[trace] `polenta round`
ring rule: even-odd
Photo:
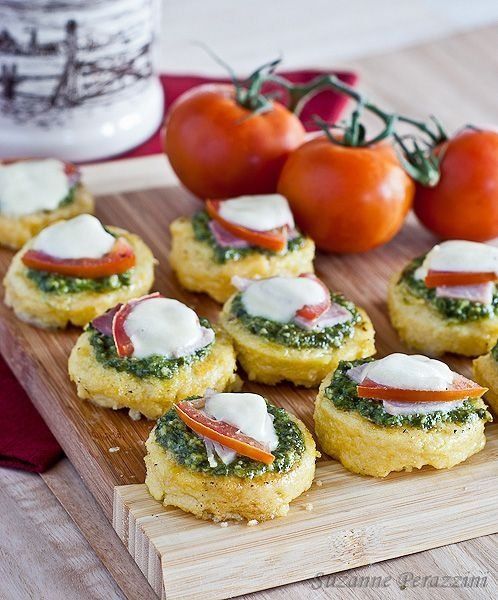
[[[423,424],[425,420],[417,417],[413,422],[416,426],[402,420],[387,416],[386,424],[376,424],[371,418],[383,419],[381,404],[372,410],[373,417],[363,417],[361,404],[353,392],[347,393],[338,379],[335,387],[331,385],[336,374],[332,373],[322,382],[315,404],[314,419],[316,436],[323,451],[341,462],[345,468],[357,474],[378,477],[384,477],[395,471],[410,471],[429,465],[437,469],[450,468],[465,460],[482,449],[485,445],[484,424],[491,418],[481,398],[468,400],[467,416],[462,422],[445,420],[439,422],[435,419],[433,425],[426,429]],[[357,363],[340,363],[337,374],[343,378],[345,372]]]
[[[498,351],[498,347],[496,345],[491,352],[479,357],[473,361],[473,369],[474,379],[483,386],[489,388],[485,395],[485,399],[495,415],[498,415],[498,363],[495,357],[495,353]]]
[[[189,396],[202,394],[209,388],[220,391],[238,387],[239,380],[235,373],[236,364],[234,348],[227,336],[217,331],[215,341],[205,357],[182,366],[169,378],[160,378],[152,376],[139,377],[131,373],[106,366],[97,360],[95,348],[91,342],[92,332],[87,330],[78,339],[70,354],[68,366],[70,379],[76,384],[78,396],[100,406],[115,409],[127,408],[137,411],[150,419],[157,419],[176,402]]]
[[[231,282],[233,276],[252,278],[257,277],[268,277],[276,275],[297,275],[308,272],[313,272],[313,261],[315,250],[314,242],[309,238],[302,238],[299,246],[282,254],[278,254],[262,251],[255,248],[248,254],[221,262],[217,261],[213,248],[207,241],[197,239],[194,230],[191,219],[183,217],[177,219],[171,223],[170,228],[172,240],[171,250],[169,258],[171,265],[182,286],[189,290],[197,292],[205,292],[219,302],[224,302],[234,293],[235,289]]]
[[[429,355],[436,356],[449,352],[471,357],[486,353],[492,348],[498,336],[498,316],[484,317],[480,319],[462,322],[446,318],[424,300],[414,295],[409,288],[401,279],[402,274],[398,273],[391,279],[388,290],[388,306],[391,322],[401,339],[407,346]]]
[[[0,213],[0,244],[14,249],[18,249],[35,236],[44,228],[58,221],[65,219],[69,219],[80,214],[88,213],[93,214],[94,210],[94,200],[92,195],[82,184],[78,184],[75,189],[73,198],[70,203],[51,211],[42,211],[18,217],[12,217]]]
[[[287,468],[280,470],[267,470],[259,474],[245,474],[239,468],[238,475],[232,473],[224,474],[224,468],[210,468],[207,462],[207,456],[195,458],[205,461],[196,468],[181,461],[176,453],[163,443],[159,443],[157,433],[163,420],[176,417],[171,411],[161,419],[151,433],[146,443],[147,453],[145,460],[147,470],[146,483],[151,495],[166,506],[175,506],[202,519],[211,519],[217,522],[231,520],[264,521],[286,515],[289,510],[289,503],[311,487],[315,469],[315,460],[317,455],[313,438],[302,422],[288,414],[301,438],[302,449],[299,454]],[[202,441],[191,431],[192,441],[195,445],[195,453],[203,454]],[[244,464],[257,470],[262,464],[249,459]]]
[[[327,374],[336,367],[340,360],[351,360],[370,356],[375,352],[374,331],[372,323],[364,310],[357,308],[357,319],[346,332],[342,333],[336,345],[329,344],[324,346],[310,347],[293,347],[284,343],[285,339],[282,335],[281,343],[265,337],[265,332],[258,334],[248,329],[233,310],[233,303],[239,299],[240,293],[234,295],[226,302],[220,315],[220,323],[233,340],[237,354],[237,358],[250,380],[273,385],[283,381],[289,381],[295,384],[310,387],[318,386]]]
[[[154,258],[148,246],[136,235],[115,227],[108,227],[111,233],[125,238],[133,248],[136,259],[135,267],[129,272],[129,283],[114,290],[102,292],[86,291],[67,293],[43,292],[34,281],[28,277],[28,269],[22,262],[23,254],[33,246],[33,241],[29,241],[14,257],[4,279],[5,295],[5,303],[12,308],[19,319],[40,327],[49,328],[63,328],[70,324],[82,327],[97,316],[116,304],[144,294],[150,290],[154,277]]]

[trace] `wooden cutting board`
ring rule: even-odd
[[[76,329],[60,332],[38,330],[16,320],[12,312],[0,304],[0,350],[102,508],[158,595],[170,598],[221,599],[403,555],[495,532],[498,524],[497,485],[498,425],[487,425],[488,443],[483,451],[450,471],[436,471],[427,467],[415,473],[392,474],[383,481],[354,475],[326,457],[318,461],[316,482],[309,491],[291,505],[290,516],[253,527],[234,523],[225,528],[199,520],[177,509],[165,508],[150,498],[144,485],[144,443],[153,422],[130,420],[125,411],[104,410],[79,400],[67,376],[67,356],[79,333]],[[403,349],[386,316],[385,300],[388,277],[412,257],[430,248],[435,240],[413,221],[409,220],[401,234],[389,245],[364,255],[317,257],[316,271],[332,289],[340,290],[368,311],[377,332],[377,347],[380,355]],[[121,226],[142,235],[159,261],[155,289],[189,304],[200,314],[215,320],[219,305],[202,295],[190,294],[179,287],[167,262],[169,242],[168,224],[177,216],[193,212],[199,204],[183,191],[173,188],[101,197],[98,202],[98,216],[106,223]],[[258,392],[298,415],[311,428],[314,391],[285,385],[274,387],[246,384],[246,389]],[[451,358],[449,365],[465,374],[470,374],[470,360]],[[12,256],[8,250],[0,250],[0,273],[4,274]]]

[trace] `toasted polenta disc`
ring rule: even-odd
[[[231,313],[231,304],[235,295],[227,301],[220,315],[220,323],[227,333],[232,337],[237,354],[237,358],[250,380],[273,385],[281,381],[289,381],[295,384],[310,387],[318,386],[327,374],[336,368],[340,360],[353,360],[370,356],[375,353],[374,328],[366,312],[359,308],[362,321],[356,325],[354,335],[345,339],[343,344],[338,348],[291,348],[265,339],[252,333],[235,317]]]
[[[311,435],[302,422],[293,417],[303,434],[305,442],[305,450],[300,460],[287,473],[268,473],[252,478],[240,478],[236,476],[213,475],[192,470],[178,463],[171,452],[157,443],[154,428],[146,443],[147,453],[145,460],[147,473],[145,482],[153,498],[167,506],[174,506],[191,513],[200,519],[220,521],[235,520],[251,520],[264,521],[286,515],[289,510],[289,503],[310,488],[314,477],[316,453],[315,443]]]
[[[175,403],[190,396],[203,395],[208,388],[218,391],[230,391],[240,386],[239,380],[235,373],[236,365],[235,353],[229,338],[222,333],[217,332],[214,344],[208,355],[201,359],[183,367],[170,379],[161,379],[153,376],[141,378],[127,372],[105,366],[96,359],[94,350],[90,342],[90,332],[83,332],[72,349],[69,359],[68,368],[70,378],[76,384],[78,396],[100,406],[115,409],[128,408],[139,412],[148,418],[157,419]]]
[[[486,392],[485,397],[486,402],[488,403],[495,415],[498,415],[498,365],[491,353],[479,357],[473,361],[473,372],[475,381],[481,385],[488,388],[488,392]]]
[[[302,248],[280,255],[272,255],[255,252],[239,260],[232,260],[222,264],[215,262],[210,246],[206,243],[196,240],[190,219],[182,217],[177,219],[171,223],[170,228],[172,239],[172,245],[169,257],[170,263],[182,286],[189,290],[197,292],[205,292],[219,302],[225,302],[236,290],[230,281],[234,275],[247,278],[266,277],[281,275],[296,276],[301,274],[314,272],[313,263],[315,248],[313,241],[307,237]]]
[[[335,407],[332,401],[325,396],[325,390],[330,384],[333,373],[322,382],[315,404],[314,419],[316,436],[324,452],[341,462],[345,468],[357,474],[378,477],[384,477],[394,471],[410,471],[429,465],[437,469],[450,468],[483,449],[485,444],[484,421],[478,417],[464,424],[444,423],[433,429],[427,430],[404,426],[394,427],[385,427],[374,424],[354,411],[341,410]],[[486,408],[484,403],[480,398],[477,402],[478,408]]]
[[[151,251],[139,237],[116,227],[108,227],[109,231],[124,236],[135,251],[136,263],[131,276],[130,285],[104,293],[89,291],[67,294],[43,292],[34,282],[27,277],[27,269],[22,262],[22,256],[32,245],[31,240],[14,256],[4,280],[6,306],[12,307],[19,319],[40,327],[49,328],[63,328],[71,323],[77,326],[83,326],[99,315],[119,303],[146,294],[151,288],[154,278],[154,258]]]
[[[0,245],[6,246],[15,249],[19,249],[29,240],[39,233],[44,228],[60,220],[72,218],[80,214],[88,213],[93,214],[94,210],[94,201],[93,197],[87,189],[79,183],[74,194],[73,200],[67,205],[52,211],[42,211],[20,217],[11,217],[0,214]]]
[[[447,352],[459,354],[466,356],[476,356],[488,352],[495,344],[498,337],[498,316],[460,323],[447,319],[422,299],[413,295],[407,286],[402,283],[398,284],[401,274],[397,273],[390,281],[388,292],[388,306],[391,322],[404,344],[416,350],[432,356],[438,356]]]

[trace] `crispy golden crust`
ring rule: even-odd
[[[314,475],[316,454],[315,443],[311,435],[302,422],[294,418],[304,435],[306,448],[301,460],[287,473],[268,473],[252,479],[242,479],[235,476],[214,476],[190,470],[178,463],[170,452],[162,448],[155,440],[153,429],[146,443],[147,453],[145,460],[147,471],[146,484],[152,496],[166,506],[175,506],[202,519],[211,519],[217,521],[252,519],[263,521],[286,515],[289,509],[289,503],[311,487]]]
[[[480,418],[463,425],[442,424],[439,428],[427,431],[415,428],[403,427],[389,428],[375,425],[355,412],[339,410],[325,395],[324,391],[331,381],[332,373],[321,385],[315,404],[314,418],[316,435],[321,447],[327,454],[341,462],[345,468],[357,474],[378,477],[384,477],[393,471],[411,471],[415,468],[421,468],[425,465],[430,465],[437,469],[450,468],[481,450],[485,446],[484,423]],[[480,400],[478,405],[484,407],[484,403]]]
[[[88,213],[93,214],[94,210],[94,201],[93,197],[90,193],[83,185],[79,184],[75,192],[74,200],[67,206],[51,211],[44,211],[24,216],[18,218],[10,217],[0,214],[0,245],[6,246],[15,249],[19,249],[29,240],[50,224],[60,220],[72,218],[80,214]]]
[[[5,303],[13,309],[19,319],[43,328],[64,328],[70,323],[79,326],[83,326],[93,319],[118,303],[146,294],[151,288],[154,278],[154,258],[150,250],[139,237],[118,228],[110,227],[109,230],[124,236],[133,247],[136,255],[136,265],[132,274],[130,285],[105,293],[99,293],[90,291],[68,294],[45,293],[26,275],[27,270],[22,261],[22,256],[32,245],[31,240],[15,255],[4,279],[5,293]]]
[[[485,394],[485,399],[492,410],[495,416],[498,416],[498,365],[492,355],[489,353],[479,357],[473,361],[473,372],[475,381],[487,388],[490,390]]]
[[[318,386],[325,376],[337,367],[340,360],[351,360],[368,357],[375,353],[374,332],[373,326],[367,314],[361,309],[362,322],[356,326],[354,336],[347,339],[341,347],[326,350],[313,348],[303,349],[289,348],[264,339],[249,332],[240,321],[231,315],[230,308],[234,295],[226,303],[220,315],[220,323],[233,339],[237,354],[237,358],[251,380],[273,385],[285,380],[308,387]]]
[[[465,323],[451,323],[421,299],[414,296],[404,284],[396,285],[400,277],[399,272],[390,281],[388,292],[388,307],[392,325],[397,331],[402,341],[408,346],[429,355],[436,356],[449,352],[469,356],[477,356],[485,353],[493,347],[498,337],[498,317],[489,318]]]
[[[190,219],[186,218],[179,218],[172,222],[170,227],[172,239],[172,246],[169,260],[182,286],[189,290],[197,292],[205,292],[219,302],[224,302],[236,291],[231,282],[232,277],[236,275],[249,278],[282,275],[296,276],[302,273],[310,273],[314,271],[313,262],[315,247],[311,239],[307,238],[304,245],[301,249],[279,256],[254,253],[238,261],[229,261],[223,264],[216,263],[212,257],[212,252],[209,246],[195,239]]]
[[[151,419],[157,419],[175,403],[192,395],[203,395],[208,388],[220,391],[236,389],[239,385],[239,380],[235,373],[236,365],[235,353],[229,338],[218,331],[214,346],[209,354],[203,359],[181,368],[177,374],[170,379],[161,379],[152,377],[140,378],[126,372],[119,372],[112,368],[107,368],[97,361],[93,348],[90,343],[90,334],[83,331],[72,350],[69,358],[68,367],[70,379],[77,385],[77,393],[80,398],[89,400],[100,406],[114,409],[129,408],[139,412]]]

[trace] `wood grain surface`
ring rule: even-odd
[[[149,499],[142,486],[117,488],[114,521],[116,529],[142,568],[155,591],[160,591],[164,574],[171,597],[186,597],[187,590],[197,589],[200,597],[224,598],[233,594],[235,580],[240,593],[310,577],[319,570],[331,572],[493,532],[498,516],[489,509],[497,504],[490,503],[497,474],[492,463],[497,448],[490,443],[482,453],[449,472],[437,472],[428,468],[417,474],[394,474],[381,481],[351,475],[334,461],[321,460],[317,476],[326,483],[299,500],[290,517],[259,527],[256,535],[240,524],[225,532],[213,525],[199,522],[178,510],[165,510]],[[102,409],[78,399],[67,376],[67,356],[78,334],[76,329],[60,332],[40,330],[18,321],[3,304],[0,308],[0,349],[108,517],[112,515],[112,498],[116,486],[142,483],[144,479],[144,442],[153,424],[149,421],[132,421],[125,412]],[[380,355],[403,349],[387,318],[385,300],[387,282],[391,274],[412,257],[428,249],[435,241],[410,218],[402,233],[392,243],[367,255],[317,256],[317,272],[332,289],[340,290],[368,311],[377,332],[377,345]],[[169,224],[176,216],[193,213],[200,203],[178,188],[100,197],[97,212],[103,222],[124,227],[138,233],[148,242],[159,261],[155,289],[189,304],[200,314],[215,320],[219,306],[203,295],[191,294],[180,288],[168,265]],[[316,391],[285,385],[274,387],[247,383],[246,388],[260,393],[296,414],[311,428],[313,403]],[[242,588],[240,576],[250,547],[267,549],[281,557],[267,572],[268,576],[247,580],[247,586]],[[206,568],[202,586],[193,586],[192,574],[199,565],[185,560],[191,549],[190,535],[213,539],[201,562]],[[312,541],[315,548],[330,544],[337,552],[329,557],[324,546],[319,553],[323,561],[297,565],[295,555],[283,552],[289,538],[300,552]],[[217,560],[228,553],[230,545],[238,546],[239,554],[231,553],[230,558],[234,579],[223,585]],[[430,535],[420,534],[412,508],[412,502],[423,503],[425,518],[431,520]],[[440,527],[440,506],[452,501],[457,509],[451,528]],[[461,492],[470,485],[471,478],[480,483],[479,502]],[[459,371],[468,372],[469,360],[453,358],[450,362]],[[5,269],[12,254],[3,250],[0,254],[0,269]],[[137,520],[136,531],[144,536],[129,539],[130,520]],[[497,437],[497,425],[488,428],[488,436]],[[383,517],[386,505],[390,510],[390,519],[386,522]],[[315,506],[313,511],[305,511],[303,505],[310,502]],[[441,490],[432,503],[431,492],[436,488]],[[263,560],[260,569],[267,563],[265,553],[257,553]],[[119,452],[108,452],[118,446]],[[410,499],[400,503],[399,497]]]

